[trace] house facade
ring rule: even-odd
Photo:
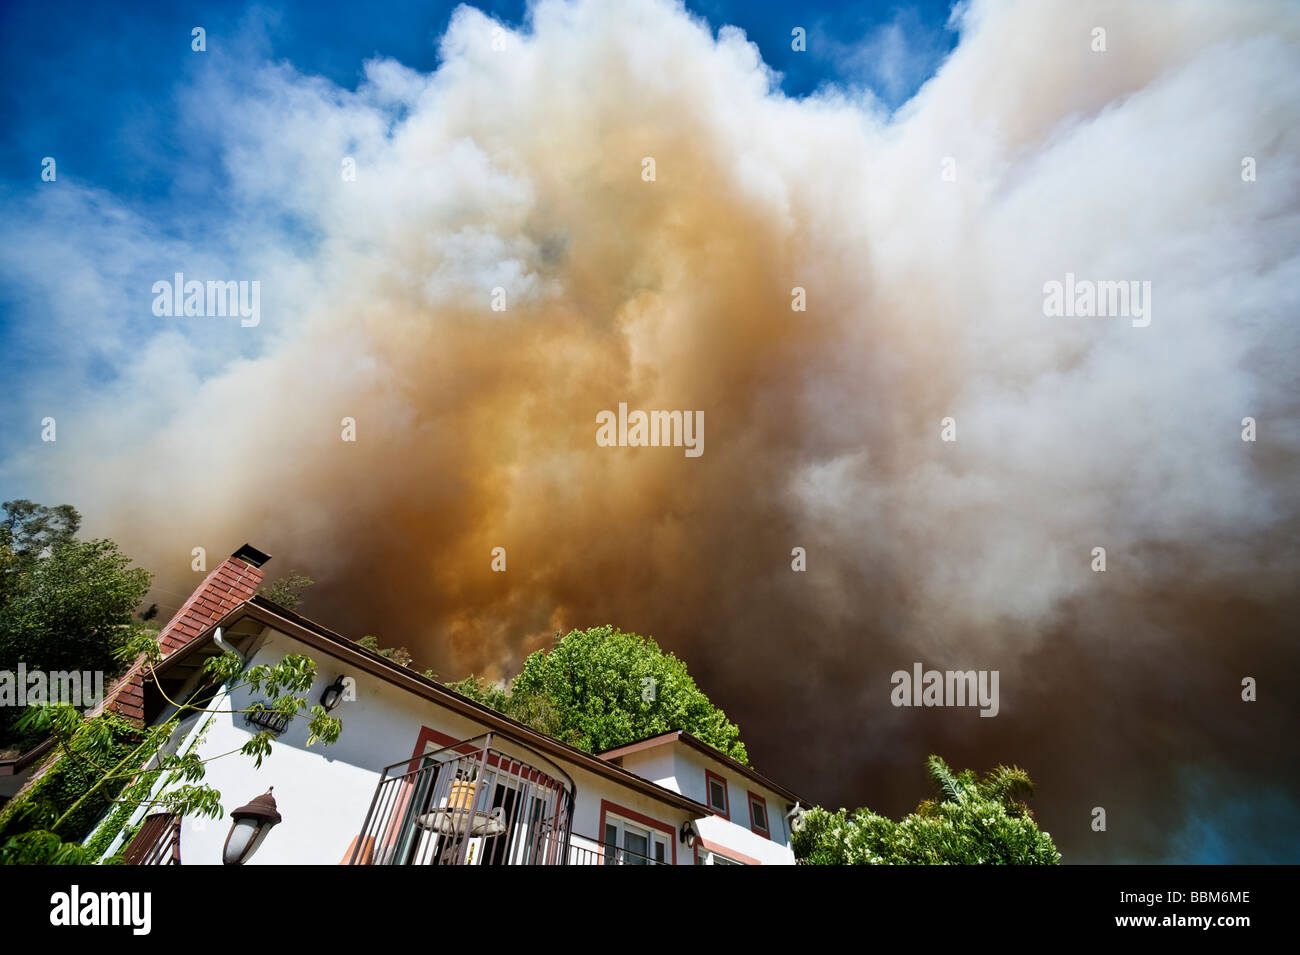
[[[239,754],[207,763],[206,780],[222,794],[226,818],[220,821],[140,813],[138,832],[125,848],[128,862],[220,864],[227,846],[231,810],[271,790],[278,821],[246,861],[252,865],[297,864],[793,864],[788,815],[800,805],[795,794],[683,732],[668,733],[599,754],[582,752],[495,712],[255,594],[267,556],[245,546],[215,569],[160,634],[165,657],[148,680],[135,668],[109,693],[106,706],[146,725],[165,722],[179,702],[215,692],[205,684],[204,659],[233,650],[249,665],[276,664],[289,654],[303,654],[316,661],[316,683],[306,695],[315,704],[333,687],[343,731],[336,743],[308,745],[306,721],[252,717],[244,711],[261,700],[249,687],[221,688],[201,712],[183,720],[167,745],[173,751],[195,750],[202,759],[232,752],[264,728],[276,733],[271,753],[259,768]]]
[[[794,864],[791,847],[790,814],[801,802],[795,794],[683,731],[677,730],[607,751],[600,756],[635,774],[704,804],[710,812],[694,821],[696,836],[692,850],[696,864]]]

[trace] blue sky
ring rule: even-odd
[[[349,90],[357,85],[363,60],[381,54],[425,72],[437,67],[436,44],[456,3],[393,0],[376,16],[372,5],[341,2],[214,4],[197,8],[169,3],[136,3],[127,17],[105,4],[19,0],[5,4],[0,16],[0,77],[3,81],[0,169],[6,186],[21,187],[32,182],[34,164],[43,155],[58,155],[66,172],[145,203],[165,199],[167,187],[181,188],[194,171],[179,176],[178,162],[191,160],[174,137],[181,125],[174,97],[177,86],[191,80],[200,64],[187,47],[192,26],[205,26],[212,51],[235,36],[266,59],[287,61],[302,73],[320,75]],[[951,7],[947,0],[798,4],[708,0],[686,5],[713,26],[738,25],[759,48],[766,63],[783,74],[782,87],[788,95],[802,96],[827,83],[868,86],[896,107],[930,75],[957,39],[946,27]],[[525,21],[525,4],[500,1],[473,5],[513,26]],[[865,41],[889,52],[869,69],[841,50]],[[791,28],[802,25],[813,38],[805,55],[791,51]]]
[[[40,160],[55,156],[60,180],[99,191],[149,224],[150,230],[188,244],[203,244],[192,223],[208,228],[228,217],[223,192],[229,187],[215,130],[185,110],[185,92],[195,86],[209,61],[189,51],[190,29],[204,26],[209,52],[232,54],[242,67],[282,61],[304,75],[319,76],[344,89],[356,89],[365,60],[382,55],[425,73],[438,67],[437,44],[457,3],[401,0],[385,4],[380,16],[371,5],[345,2],[221,3],[197,7],[157,2],[134,4],[128,16],[102,2],[15,0],[0,7],[0,199],[17,221],[34,212],[24,201],[40,201]],[[796,10],[782,3],[708,0],[687,7],[716,29],[729,24],[740,26],[777,72],[785,94],[799,98],[829,85],[872,90],[887,107],[898,107],[931,75],[956,42],[947,0],[800,5]],[[73,350],[52,349],[45,317],[51,306],[8,268],[0,268],[0,375],[16,393],[64,374],[92,383],[111,383],[135,343],[120,339],[120,348],[88,349],[73,362]],[[527,24],[525,3],[498,1],[475,5],[514,28]],[[807,53],[791,50],[791,30],[802,25],[809,37]],[[0,438],[0,463],[17,436],[8,428]]]

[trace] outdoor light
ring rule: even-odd
[[[804,824],[803,817],[806,810],[797,802],[787,815],[789,826],[791,832],[798,832],[802,831]]]
[[[688,820],[682,824],[679,834],[680,841],[689,848],[693,848],[696,844],[698,837],[693,821]]]
[[[335,682],[324,690],[320,699],[321,704],[327,712],[332,710],[341,702],[345,688],[344,677],[340,675]]]
[[[232,812],[232,825],[223,849],[223,863],[227,865],[242,865],[254,854],[272,828],[281,821],[272,793],[273,787],[268,792],[257,797],[247,804]]]

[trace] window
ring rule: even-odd
[[[748,792],[748,796],[751,825],[751,831],[770,839],[769,825],[765,800],[753,792]]]
[[[648,828],[612,815],[607,815],[604,836],[604,860],[607,865],[630,865],[669,864],[669,847],[666,835]]]
[[[714,812],[729,820],[729,802],[726,781],[720,776],[706,769],[707,804]]]

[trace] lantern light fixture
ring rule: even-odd
[[[679,832],[680,841],[689,848],[694,848],[698,840],[698,833],[692,820],[688,820],[683,823]]]
[[[223,849],[222,862],[227,865],[242,865],[256,852],[272,828],[281,822],[282,818],[278,811],[271,787],[268,791],[232,812],[232,824]]]
[[[329,712],[336,708],[342,700],[346,687],[345,679],[341,674],[334,682],[324,690],[320,699],[321,704],[326,711]]]

